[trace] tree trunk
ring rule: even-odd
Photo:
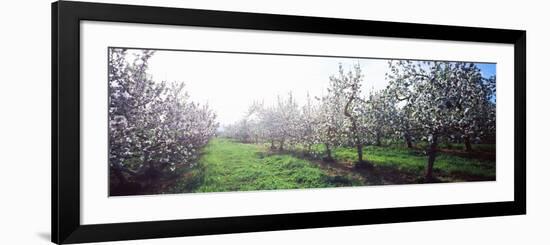
[[[470,152],[472,151],[472,147],[471,144],[470,139],[469,137],[465,137],[464,139],[464,143],[465,145],[466,151]]]
[[[116,184],[110,183],[109,193],[114,196],[125,195],[131,195],[138,194],[142,192],[142,188],[140,184],[138,183],[128,181],[126,177],[124,176],[123,172],[129,172],[124,170],[126,169],[121,169],[121,167],[115,166],[113,168],[112,166],[113,173],[118,180],[118,184]]]
[[[270,147],[272,150],[276,148],[274,142],[273,138],[271,141],[271,147]]]
[[[363,154],[362,150],[363,146],[362,144],[358,143],[356,147],[357,147],[358,158],[358,162],[361,163],[363,162]]]
[[[381,137],[379,132],[377,133],[376,134],[376,144],[377,146],[381,146]]]
[[[361,163],[363,162],[363,154],[362,150],[363,146],[361,142],[361,140],[357,131],[358,131],[356,121],[354,120],[352,120],[352,129],[354,133],[355,137],[354,135],[357,150],[358,154],[358,162]]]
[[[344,115],[349,118],[352,124],[352,130],[353,136],[355,139],[355,141],[358,153],[358,162],[361,163],[363,162],[363,157],[361,139],[358,130],[357,122],[356,118],[353,117],[349,111],[349,107],[351,104],[355,96],[355,92],[354,92],[347,102],[344,109]]]
[[[435,161],[437,150],[437,136],[433,136],[433,140],[429,147],[428,152],[428,159],[425,176],[425,182],[429,182],[433,181],[433,166]]]
[[[331,154],[331,150],[328,144],[325,144],[326,150],[326,155],[327,155],[326,159],[330,161],[334,160],[333,159]]]
[[[405,134],[405,141],[408,149],[409,148],[413,148],[412,140],[409,134]]]
[[[114,174],[117,178],[119,181],[120,185],[124,185],[127,184],[128,181],[127,181],[120,168],[115,166],[113,166],[112,169]]]
[[[279,151],[283,151],[284,141],[285,140],[281,140],[279,144]]]

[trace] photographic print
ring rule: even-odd
[[[486,181],[496,181],[496,63],[465,61],[417,60],[376,57],[348,57],[190,50],[153,49],[110,47],[108,51],[108,78],[109,196],[118,196],[208,192],[228,192],[386,185]]]
[[[519,30],[351,19],[80,2],[62,1],[52,3],[51,123],[52,127],[51,168],[51,241],[60,244],[283,230],[526,214],[526,31]]]

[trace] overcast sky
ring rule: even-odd
[[[325,92],[329,82],[329,76],[337,74],[339,62],[347,70],[357,63],[361,65],[364,76],[363,91],[378,90],[384,88],[387,84],[385,77],[388,68],[387,60],[377,59],[359,59],[320,57],[286,56],[276,55],[240,54],[194,52],[182,51],[157,51],[149,61],[149,72],[155,81],[185,81],[185,89],[189,94],[192,101],[209,104],[218,115],[218,121],[223,125],[229,124],[241,119],[253,101],[263,101],[267,105],[272,104],[276,101],[277,95],[286,96],[291,90],[299,104],[303,104],[308,92],[311,97],[319,96]],[[479,65],[484,76],[495,75],[495,64]]]

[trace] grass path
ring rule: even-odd
[[[265,149],[261,146],[257,145],[237,143],[226,139],[213,139],[204,150],[204,155],[201,157],[200,162],[204,176],[196,192],[212,192],[235,191],[258,190],[288,189],[305,188],[315,188],[356,185],[360,185],[361,183],[345,176],[331,176],[317,166],[306,160],[297,158],[290,155],[283,154],[279,155],[268,155]]]
[[[426,156],[417,151],[399,148],[379,147],[371,146],[365,147],[364,154],[373,167],[368,169],[359,169],[354,167],[354,161],[357,157],[357,153],[352,148],[339,148],[334,150],[334,156],[337,162],[327,162],[314,158],[307,158],[297,155],[268,152],[268,147],[264,145],[246,144],[236,142],[228,139],[215,138],[204,149],[198,165],[189,172],[183,175],[182,179],[168,192],[172,193],[191,192],[217,192],[309,188],[317,188],[350,186],[421,183],[426,160]],[[434,171],[440,180],[446,182],[493,180],[495,175],[495,166],[494,161],[471,159],[442,153],[437,157]]]

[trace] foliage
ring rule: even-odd
[[[461,179],[494,179],[494,160],[469,159],[452,151],[466,151],[474,155],[486,150],[494,152],[494,143],[496,128],[495,77],[484,78],[474,63],[459,62],[392,60],[388,62],[389,71],[386,75],[388,86],[377,91],[363,91],[365,75],[358,63],[347,70],[340,64],[337,74],[328,77],[327,89],[321,96],[313,98],[308,95],[304,104],[299,104],[292,92],[280,97],[272,104],[256,101],[250,105],[245,116],[236,122],[219,128],[215,113],[207,106],[190,101],[183,82],[155,81],[147,72],[149,59],[154,55],[154,51],[130,52],[124,49],[113,48],[109,50],[109,160],[111,195],[122,195],[167,192],[195,192],[284,189],[358,185],[357,178],[344,175],[331,175],[315,163],[330,164],[348,163],[370,168],[354,169],[352,175],[371,173],[364,176],[365,183],[379,184],[380,180],[369,182],[379,171],[396,170],[419,177],[424,172],[424,181],[434,181],[433,173],[450,181]],[[225,138],[214,138],[217,132]],[[404,143],[408,148],[394,147]],[[441,151],[441,146],[446,147],[446,152]],[[177,183],[168,188],[169,183]],[[300,158],[295,154],[301,152]]]
[[[390,82],[386,88],[366,94],[362,91],[364,74],[358,64],[346,71],[340,64],[337,74],[329,77],[327,93],[312,100],[308,97],[307,102],[300,108],[290,93],[286,98],[278,97],[276,105],[266,106],[262,103],[253,103],[255,118],[248,115],[239,124],[247,126],[228,125],[225,135],[246,142],[240,135],[249,135],[251,131],[257,137],[255,143],[269,142],[274,150],[277,143],[280,152],[287,146],[291,148],[301,145],[305,153],[312,153],[311,146],[315,144],[323,144],[325,160],[333,160],[333,150],[339,146],[356,147],[358,162],[363,162],[364,145],[380,145],[404,142],[410,150],[417,144],[426,147],[427,162],[426,167],[426,179],[430,181],[439,143],[464,143],[466,151],[472,151],[472,143],[494,143],[496,127],[495,106],[496,77],[484,78],[479,68],[474,63],[458,62],[391,60],[386,78]]]
[[[403,102],[406,109],[411,111],[409,120],[418,127],[414,129],[419,136],[429,142],[428,159],[426,170],[426,178],[431,180],[433,166],[437,151],[438,141],[447,136],[452,138],[458,135],[465,140],[467,148],[472,148],[469,144],[471,137],[483,134],[495,130],[495,105],[490,100],[494,93],[495,78],[484,79],[479,69],[473,63],[429,61],[418,62],[403,60],[389,62],[390,71],[388,75],[389,85],[388,90],[395,95],[395,98]]]
[[[138,193],[155,188],[168,178],[172,177],[182,169],[192,166],[197,158],[200,148],[207,144],[218,126],[215,120],[215,115],[207,105],[202,105],[189,101],[189,97],[184,91],[184,83],[177,83],[155,82],[147,73],[148,61],[154,53],[147,50],[137,54],[132,62],[127,61],[132,55],[123,49],[109,49],[109,162],[111,177],[111,195]]]

